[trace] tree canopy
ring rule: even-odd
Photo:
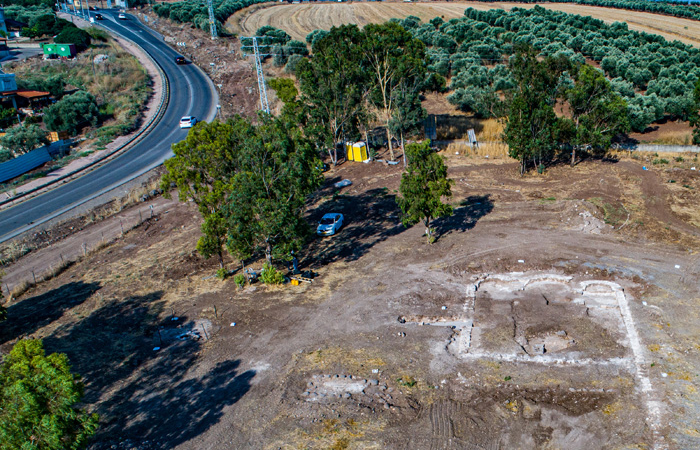
[[[197,249],[206,259],[213,255],[218,255],[220,266],[224,266],[223,251],[227,232],[222,211],[230,191],[230,178],[238,168],[237,151],[241,139],[236,139],[239,135],[234,132],[234,125],[242,120],[238,117],[227,123],[215,121],[211,123],[201,122],[191,129],[185,140],[173,145],[174,157],[166,160],[164,164],[167,170],[160,182],[167,196],[171,183],[177,187],[180,202],[192,200],[197,206],[204,220],[201,229],[203,234],[198,241]]]
[[[356,25],[344,25],[333,29],[322,38],[316,41],[313,47],[313,59],[300,61],[297,66],[296,75],[299,80],[301,92],[301,101],[304,106],[308,121],[306,130],[308,135],[314,137],[329,152],[333,163],[337,163],[336,144],[343,141],[345,136],[351,136],[356,132],[365,112],[365,100],[369,91],[367,74],[363,67],[360,46],[363,39],[362,33]]]
[[[46,357],[41,340],[19,340],[0,366],[0,449],[52,450],[61,449],[75,450],[85,448],[89,439],[94,433],[98,424],[98,416],[76,408],[83,396],[83,386],[78,376],[71,373],[67,355],[54,353]]]
[[[389,22],[382,24],[369,24],[363,29],[364,36],[362,47],[366,66],[372,80],[371,102],[380,110],[387,132],[387,139],[392,161],[395,158],[391,141],[391,128],[390,123],[395,117],[397,106],[397,99],[401,99],[399,93],[402,85],[423,88],[419,83],[426,79],[425,50],[422,42],[415,38],[399,24],[394,22]],[[404,101],[412,101],[404,96]]]
[[[532,48],[525,47],[511,59],[510,66],[516,82],[515,92],[509,105],[505,128],[503,133],[504,141],[508,144],[510,156],[521,161],[521,175],[525,171],[528,161],[532,160],[535,166],[552,158],[557,147],[558,131],[558,119],[554,111],[554,107],[559,78],[565,66],[566,60],[549,57],[540,62]]]
[[[602,72],[586,64],[576,67],[574,76],[575,84],[564,93],[571,112],[571,119],[563,118],[563,127],[568,130],[565,137],[572,147],[572,153],[571,166],[575,164],[577,149],[588,146],[597,151],[603,151],[608,149],[612,139],[616,134],[629,131],[629,123],[627,115],[627,104],[620,96],[613,91],[611,85]]]
[[[227,245],[230,252],[244,260],[259,251],[264,252],[268,264],[272,264],[272,258],[285,257],[291,250],[298,250],[309,233],[309,226],[302,216],[307,196],[322,183],[321,164],[310,141],[303,137],[298,127],[294,124],[263,114],[260,118],[261,123],[256,126],[247,126],[238,157],[240,168],[231,179],[231,191],[224,212],[229,227]]]
[[[407,170],[403,173],[399,189],[401,196],[397,198],[397,202],[402,212],[402,221],[405,226],[410,226],[422,221],[426,228],[427,239],[430,244],[433,240],[433,231],[430,226],[433,219],[449,216],[454,211],[451,205],[442,202],[442,198],[451,198],[451,187],[455,182],[447,177],[447,169],[443,157],[432,150],[428,141],[406,145],[406,150],[409,163]]]
[[[8,129],[5,135],[0,138],[0,145],[11,151],[17,156],[28,152],[44,145],[48,144],[48,140],[46,136],[46,132],[38,126],[34,124],[23,126],[18,126]]]
[[[289,115],[276,118],[261,113],[257,126],[247,119],[237,116],[226,122],[200,123],[191,129],[185,140],[173,146],[175,156],[165,162],[167,172],[163,177],[161,183],[165,191],[173,184],[177,187],[180,201],[192,200],[197,206],[204,219],[202,230],[203,236],[198,240],[197,249],[205,258],[217,254],[223,268],[223,247],[242,261],[260,252],[264,253],[270,265],[273,257],[285,256],[291,250],[298,250],[308,234],[309,228],[302,215],[306,198],[321,182],[321,165],[315,149]]]
[[[49,130],[54,131],[66,131],[73,135],[77,133],[82,127],[89,125],[96,125],[99,117],[99,111],[94,96],[86,91],[79,91],[71,95],[65,97],[44,110],[44,122]]]

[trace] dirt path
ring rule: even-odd
[[[79,232],[59,241],[48,247],[34,251],[23,257],[16,263],[4,269],[5,274],[2,279],[2,291],[7,294],[24,282],[31,282],[42,279],[45,275],[69,261],[74,261],[87,253],[100,246],[118,239],[122,234],[128,232],[144,221],[150,219],[152,213],[157,217],[164,215],[178,202],[159,197],[158,198],[127,209],[105,220],[95,223]]]
[[[287,4],[271,4],[267,8],[253,7],[242,10],[233,15],[227,22],[227,26],[251,35],[261,26],[268,25],[285,30],[295,39],[302,40],[314,29],[326,29],[348,23],[355,23],[362,26],[368,23],[381,23],[393,18],[404,18],[410,15],[416,16],[425,22],[439,15],[446,20],[463,16],[465,8],[471,7],[478,10],[524,8],[533,8],[535,4],[516,3],[450,2],[409,3],[389,2],[373,3],[359,2],[361,3]],[[700,48],[700,27],[696,21],[649,13],[565,3],[543,3],[538,6],[568,13],[590,16],[610,23],[618,21],[628,22],[629,29],[658,34],[671,41],[677,40]]]

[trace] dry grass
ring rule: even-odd
[[[477,138],[482,141],[496,141],[500,142],[502,134],[504,130],[504,125],[500,120],[496,119],[486,119],[481,122],[482,130]]]
[[[65,260],[57,265],[52,267],[48,272],[43,275],[42,281],[47,281],[54,278],[58,276],[73,265],[75,264],[75,261]]]
[[[692,131],[670,131],[668,132],[664,132],[659,134],[658,138],[657,138],[651,142],[652,144],[669,145],[692,145],[693,138]]]
[[[478,10],[524,8],[533,8],[535,4],[507,3],[460,2],[405,3],[400,2],[383,2],[379,3],[362,3],[290,4],[276,5],[264,8],[258,7],[244,9],[233,15],[226,24],[232,31],[252,35],[260,26],[269,25],[285,30],[295,39],[303,40],[307,34],[316,29],[326,29],[348,23],[353,23],[363,26],[369,23],[382,23],[392,18],[404,18],[410,15],[420,17],[424,22],[438,16],[446,20],[463,16],[465,8],[471,7]],[[647,13],[573,4],[544,3],[539,6],[554,10],[594,17],[610,23],[617,21],[626,21],[630,29],[658,34],[669,40],[677,40],[697,47],[700,46],[700,29],[695,21]]]
[[[98,222],[112,216],[125,209],[141,202],[144,195],[148,196],[150,192],[159,188],[160,184],[160,179],[155,179],[150,181],[144,186],[138,187],[131,190],[124,196],[116,199],[105,208],[90,212],[85,219],[85,223],[88,224]]]
[[[12,289],[9,295],[9,299],[10,301],[19,297],[28,291],[37,285],[32,281],[24,280]]]
[[[97,146],[106,144],[117,136],[126,134],[135,128],[139,119],[141,109],[146,105],[150,92],[150,80],[145,69],[134,56],[125,51],[111,40],[105,42],[97,42],[89,49],[79,54],[75,59],[66,61],[33,59],[10,63],[7,67],[20,78],[31,79],[60,76],[64,83],[70,83],[90,92],[96,98],[102,117],[108,118],[96,129],[88,131],[88,138],[98,138]],[[93,64],[94,58],[98,55],[106,55],[107,59],[101,63]]]
[[[495,142],[489,142],[478,145],[478,147],[472,148],[467,144],[459,143],[454,143],[448,144],[446,151],[452,154],[460,153],[459,155],[488,157],[496,159],[509,158],[508,153],[508,147],[506,144]]]
[[[0,249],[0,266],[4,267],[10,264],[28,253],[32,250],[26,243],[17,241],[12,241],[4,248]]]

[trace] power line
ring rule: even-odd
[[[217,39],[218,37],[215,14],[214,16],[213,0],[207,0],[208,8],[209,21],[211,36],[212,39]]]
[[[266,91],[266,85],[262,66],[261,55],[258,44],[258,36],[251,37],[242,37],[241,40],[246,39],[252,39],[252,45],[241,46],[244,56],[246,56],[244,49],[252,47],[256,69],[260,98],[261,110],[269,114],[270,111],[268,99]],[[266,57],[268,54],[264,54]]]

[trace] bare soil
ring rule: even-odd
[[[400,224],[395,198],[402,167],[346,162],[328,172],[326,184],[309,203],[310,223],[329,210],[345,213],[348,222],[336,237],[312,239],[301,256],[301,266],[318,274],[312,284],[237,288],[231,279],[223,282],[215,278],[216,260],[202,260],[195,251],[200,217],[191,203],[177,203],[100,251],[86,255],[58,276],[39,285],[8,305],[9,317],[0,330],[0,348],[5,352],[21,337],[42,337],[48,350],[65,352],[86,383],[86,407],[101,414],[101,425],[91,449],[292,448],[697,448],[700,348],[697,344],[700,261],[698,228],[676,210],[697,205],[700,178],[687,161],[642,170],[643,160],[586,161],[573,168],[557,165],[542,175],[518,176],[516,162],[445,153],[454,183],[455,216],[434,223],[440,236],[435,244],[427,244],[420,225],[407,229]],[[580,288],[541,282],[523,291],[515,285],[488,281],[514,273],[572,277],[572,284],[594,280],[613,281],[622,287],[639,341],[643,366],[636,364],[634,342],[615,302],[580,303]],[[469,352],[452,351],[465,336],[462,322],[447,326],[418,323],[471,320],[474,328]],[[51,260],[57,250],[50,246],[33,255]],[[337,191],[332,184],[348,177],[353,185]],[[27,263],[21,258],[10,270],[21,270]],[[650,379],[651,391],[641,388]]]
[[[443,150],[454,183],[454,216],[436,221],[437,243],[427,245],[422,225],[404,229],[395,200],[403,167],[346,162],[326,172],[326,183],[307,205],[310,224],[330,210],[345,213],[346,225],[334,238],[312,238],[300,256],[301,269],[315,272],[313,284],[237,287],[231,278],[223,282],[214,277],[218,262],[200,258],[195,249],[201,219],[193,204],[157,201],[162,211],[100,249],[102,227],[117,232],[116,220],[86,224],[65,245],[95,248],[61,273],[8,302],[8,319],[0,328],[0,351],[7,352],[20,337],[43,338],[48,351],[65,352],[86,383],[85,407],[101,414],[100,428],[90,449],[292,449],[649,448],[687,449],[700,447],[698,313],[700,270],[700,193],[697,154],[661,163],[658,156],[621,154],[614,158],[551,167],[542,175],[518,176],[517,163],[507,158]],[[258,93],[245,94],[253,81],[244,60],[227,61],[222,77],[251,113]],[[225,44],[211,44],[203,33],[160,20],[156,26],[177,36],[201,39],[196,56],[203,67],[225,56]],[[18,277],[49,268],[63,250],[53,243],[5,269]],[[507,278],[570,279],[519,284]],[[151,202],[121,212],[134,219]],[[624,300],[613,299],[604,282],[614,283]],[[336,190],[334,182],[350,178],[353,185]],[[227,259],[230,269],[239,270],[240,262]],[[259,270],[262,260],[247,263]],[[593,288],[580,287],[597,280]]]

